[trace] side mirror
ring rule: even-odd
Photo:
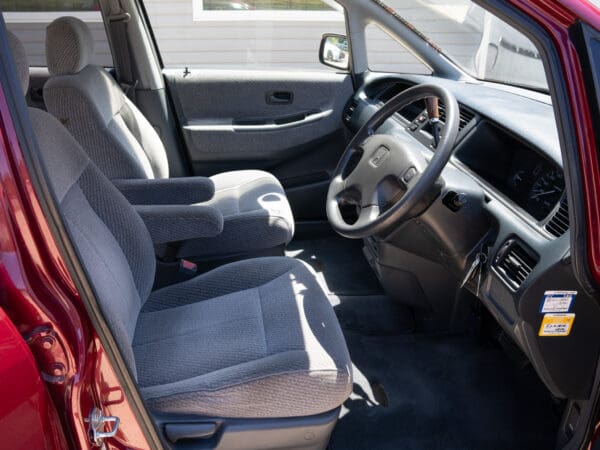
[[[322,64],[338,69],[345,70],[349,70],[349,59],[350,55],[349,48],[349,43],[347,37],[343,35],[333,34],[323,34],[321,42],[319,59]]]

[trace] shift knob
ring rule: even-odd
[[[439,99],[436,97],[427,97],[425,100],[427,111],[428,116],[430,120],[439,120],[440,115],[439,112]]]

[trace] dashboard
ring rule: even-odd
[[[542,221],[548,217],[564,196],[565,190],[564,178],[562,169],[542,154],[488,121],[483,121],[456,151],[455,157],[492,187],[522,209],[537,221]]]
[[[447,88],[458,101],[460,112],[459,132],[452,157],[440,177],[440,194],[415,218],[399,225],[384,235],[365,239],[365,254],[389,295],[407,304],[452,315],[460,294],[457,290],[477,255],[486,254],[485,263],[476,281],[470,280],[463,286],[483,303],[504,330],[527,356],[550,391],[559,398],[584,396],[593,379],[592,361],[600,350],[600,314],[597,302],[576,280],[570,258],[569,212],[558,132],[552,104],[548,95],[505,86],[449,80],[430,76],[371,73],[357,83],[360,87],[346,105],[342,119],[350,132],[356,132],[389,99],[412,86],[424,83],[435,83]],[[542,318],[540,303],[548,291],[577,291],[577,301],[569,313],[578,316],[569,338],[545,338],[539,335]],[[376,132],[405,137],[407,133],[422,144],[421,150],[426,158],[433,156],[435,149],[424,102],[417,102],[401,110],[383,124]],[[443,133],[444,109],[440,104],[440,119]],[[461,204],[457,207],[452,200],[461,195]],[[598,337],[590,346],[589,332]]]
[[[452,162],[473,176],[492,195],[501,197],[516,213],[531,223],[542,233],[547,233],[555,237],[564,233],[567,228],[557,230],[553,222],[554,214],[566,206],[565,184],[554,118],[549,100],[542,97],[521,99],[524,104],[519,115],[530,109],[530,114],[520,122],[518,127],[514,127],[514,104],[504,105],[487,92],[485,96],[472,97],[459,99],[460,117],[459,134]],[[414,85],[423,78],[428,82],[427,77],[412,76],[399,80],[384,79],[369,85],[360,96],[360,100],[355,97],[354,104],[380,105],[402,91]],[[424,104],[417,101],[397,113],[395,118],[398,124],[406,128],[418,140],[433,151],[433,137]],[[445,84],[454,83],[453,91],[471,90],[474,86],[443,80]],[[445,117],[443,103],[440,107],[442,131]],[[482,103],[489,96],[489,102]],[[544,121],[543,127],[538,126]]]

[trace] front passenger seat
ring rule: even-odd
[[[44,101],[49,112],[59,119],[79,142],[92,160],[110,180],[120,187],[118,180],[169,178],[169,169],[166,151],[158,134],[145,117],[127,97],[117,82],[102,68],[91,64],[94,50],[94,42],[91,32],[85,23],[75,17],[62,17],[52,22],[47,28],[46,51],[48,70],[52,76],[44,86]],[[197,256],[227,256],[239,253],[264,254],[271,249],[282,249],[293,238],[294,224],[292,212],[281,184],[273,175],[263,171],[244,170],[218,174],[210,178],[214,185],[214,197],[204,204],[216,207],[224,217],[223,231],[218,237],[197,239],[182,243],[175,256],[182,258]],[[149,188],[145,204],[151,203],[155,191]]]

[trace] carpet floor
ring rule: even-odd
[[[330,450],[389,449],[442,450],[490,449],[533,450],[552,449],[559,420],[550,396],[530,366],[519,370],[500,348],[489,342],[482,342],[467,336],[367,335],[353,331],[344,330],[354,367],[354,392],[344,405],[341,417],[334,431],[330,446]]]
[[[346,401],[329,446],[329,450],[383,450],[392,449],[437,450],[500,449],[523,450],[552,449],[559,419],[554,402],[530,365],[520,369],[492,339],[464,334],[415,334],[414,319],[410,309],[393,302],[386,296],[362,254],[360,242],[335,237],[292,242],[287,254],[306,261],[316,270],[340,321],[354,365],[354,386],[352,396]]]
[[[300,259],[306,262],[315,269],[326,292],[342,295],[351,295],[355,296],[381,294],[383,291],[377,278],[368,264],[362,252],[362,241],[345,239],[338,236],[328,236],[328,237],[311,240],[294,240],[287,246],[286,255]]]

